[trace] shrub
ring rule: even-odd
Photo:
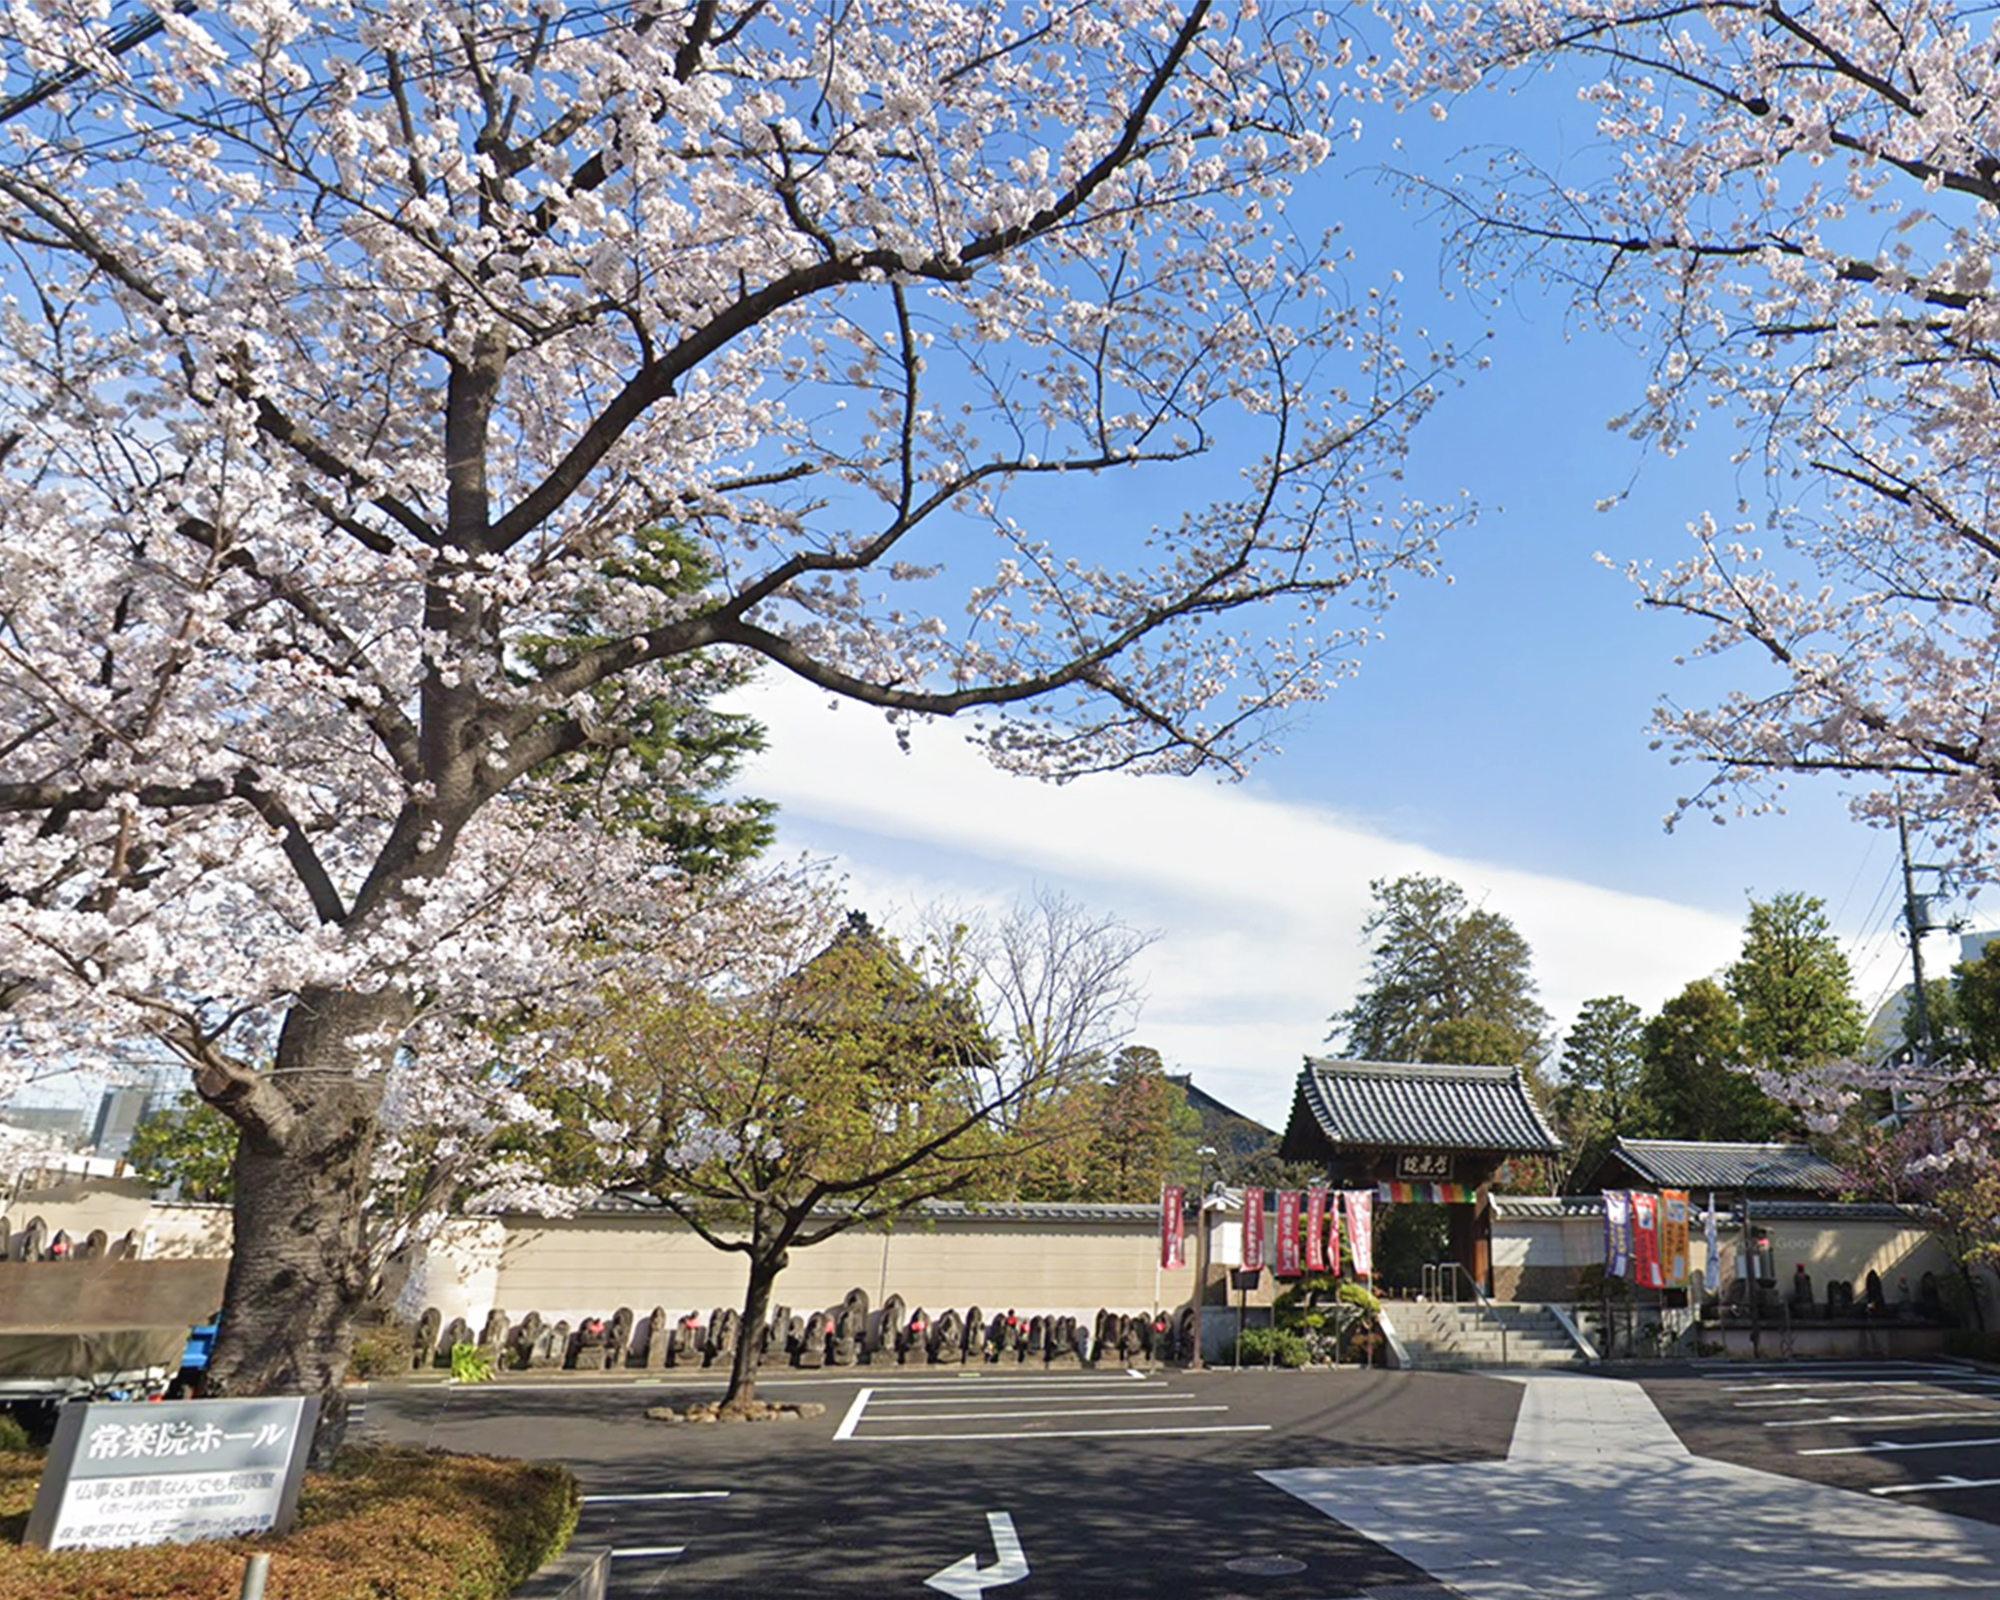
[[[1310,1358],[1306,1339],[1299,1333],[1290,1329],[1251,1328],[1245,1330],[1240,1340],[1224,1353],[1223,1363],[1256,1366],[1270,1364],[1290,1368],[1306,1367]]]
[[[212,1600],[238,1592],[247,1553],[261,1549],[271,1552],[270,1594],[293,1600],[500,1600],[568,1542],[581,1504],[577,1483],[563,1466],[401,1449],[375,1448],[345,1451],[330,1474],[308,1474],[295,1531],[279,1540],[238,1540],[122,1551],[50,1552],[19,1547],[42,1467],[39,1456],[0,1454],[0,1600]]]
[[[412,1370],[413,1339],[410,1331],[394,1323],[384,1323],[363,1330],[356,1339],[350,1358],[350,1373],[354,1378],[367,1379],[406,1374]]]
[[[490,1359],[478,1344],[460,1342],[453,1345],[450,1363],[453,1380],[463,1383],[482,1383],[490,1380],[496,1375]]]
[[[1362,1313],[1370,1317],[1380,1317],[1381,1305],[1378,1297],[1362,1284],[1351,1281],[1344,1281],[1338,1287],[1337,1298],[1343,1304],[1354,1306]]]
[[[17,1418],[5,1411],[0,1411],[0,1452],[27,1452],[33,1447],[29,1432]]]

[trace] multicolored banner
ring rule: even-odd
[[[1298,1277],[1302,1272],[1300,1228],[1301,1222],[1302,1194],[1296,1191],[1280,1191],[1277,1196],[1276,1213],[1277,1219],[1274,1272],[1277,1277]]]
[[[1161,1268],[1169,1270],[1185,1267],[1185,1236],[1184,1189],[1178,1186],[1165,1186],[1162,1192],[1161,1217]]]
[[[1607,1190],[1603,1194],[1605,1213],[1605,1274],[1607,1278],[1628,1279],[1631,1275],[1632,1242],[1630,1196],[1628,1192]]]
[[[1322,1273],[1328,1270],[1326,1244],[1327,1209],[1326,1205],[1327,1191],[1322,1187],[1316,1186],[1306,1191],[1305,1266],[1308,1273]],[[1337,1262],[1337,1244],[1335,1255]]]
[[[1659,1289],[1664,1285],[1661,1270],[1658,1229],[1658,1197],[1650,1193],[1635,1191],[1630,1194],[1633,1243],[1633,1282],[1637,1287]]]
[[[1435,1203],[1469,1203],[1477,1200],[1476,1188],[1464,1184],[1396,1181],[1382,1181],[1377,1184],[1376,1197],[1384,1203],[1428,1202]]]
[[[1683,1289],[1688,1285],[1690,1261],[1690,1201],[1686,1191],[1662,1190],[1661,1195],[1660,1251],[1665,1287]]]
[[[1265,1264],[1265,1191],[1257,1187],[1244,1190],[1243,1219],[1242,1266],[1245,1271],[1261,1271]]]
[[[1375,1196],[1371,1191],[1346,1191],[1343,1196],[1351,1256],[1357,1275],[1372,1278],[1372,1212]]]

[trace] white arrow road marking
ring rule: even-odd
[[[976,1553],[966,1556],[925,1580],[926,1585],[952,1596],[954,1600],[980,1600],[987,1588],[1015,1583],[1028,1576],[1029,1567],[1010,1515],[1004,1512],[989,1512],[987,1518],[998,1561],[996,1565],[983,1569],[978,1566]]]

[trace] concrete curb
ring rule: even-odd
[[[574,1546],[546,1564],[513,1592],[511,1600],[606,1600],[611,1550],[608,1546]]]

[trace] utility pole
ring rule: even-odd
[[[1197,1216],[1196,1279],[1194,1295],[1194,1338],[1189,1360],[1189,1370],[1200,1371],[1204,1369],[1205,1310],[1209,1271],[1209,1165],[1216,1153],[1212,1147],[1204,1145],[1198,1151],[1198,1193]]]
[[[1912,1012],[1915,1025],[1915,1064],[1920,1072],[1929,1062],[1932,1051],[1932,1039],[1921,943],[1923,935],[1932,929],[1928,899],[1917,895],[1914,876],[1918,870],[1933,871],[1940,869],[1916,867],[1911,861],[1906,820],[1899,810],[1898,829],[1905,897],[1904,914],[1913,974]],[[1901,1109],[1898,1104],[1895,1109],[1899,1117]]]

